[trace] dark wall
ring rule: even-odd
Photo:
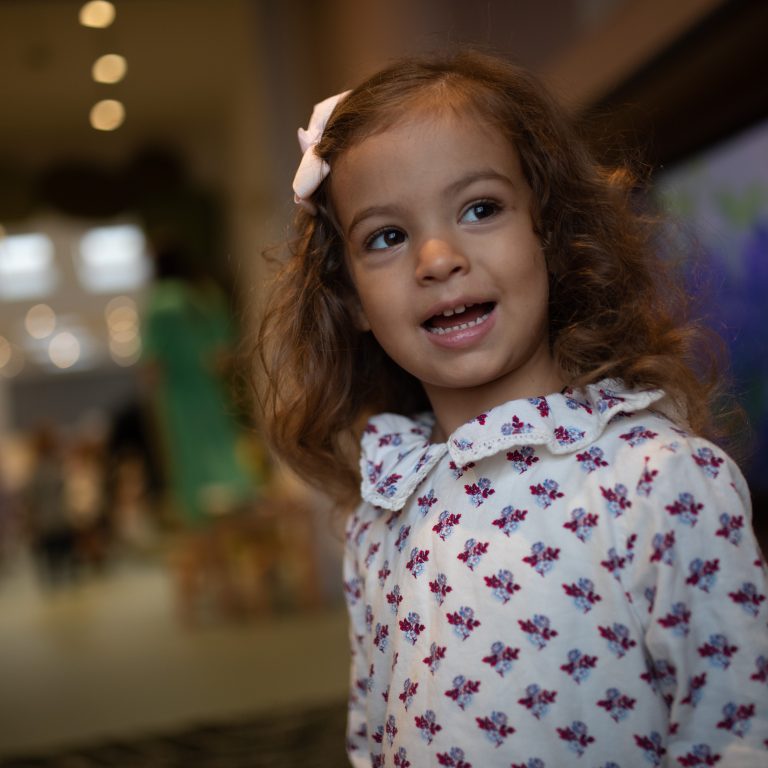
[[[761,0],[730,0],[714,11],[668,49],[590,109],[587,118],[599,115],[602,128],[636,146],[651,166],[670,165],[768,116],[768,3]]]

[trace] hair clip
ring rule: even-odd
[[[329,165],[316,154],[315,147],[320,140],[328,120],[337,104],[348,95],[350,91],[345,92],[332,96],[315,105],[307,129],[298,128],[298,139],[303,155],[293,181],[294,201],[314,216],[317,212],[317,208],[309,199],[314,193],[330,171]]]

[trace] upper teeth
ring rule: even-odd
[[[442,315],[448,317],[464,312],[468,306],[472,306],[471,304],[469,305],[459,305],[451,309],[447,309],[442,312]]]
[[[488,311],[473,320],[463,323],[460,322],[456,325],[445,328],[434,326],[427,326],[426,329],[431,333],[438,335],[442,335],[460,330],[464,330],[479,325],[484,322],[490,317],[491,311]],[[464,307],[460,310],[463,311]]]

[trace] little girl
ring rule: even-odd
[[[351,620],[352,665],[348,749],[353,766],[521,768],[768,765],[768,645],[765,571],[751,527],[748,489],[735,462],[709,441],[711,392],[689,364],[700,333],[679,318],[681,302],[653,250],[648,220],[636,211],[628,175],[598,166],[552,100],[528,74],[500,60],[468,52],[451,58],[405,60],[380,72],[354,90],[319,104],[300,139],[305,153],[295,181],[299,236],[278,281],[261,333],[267,425],[277,450],[306,478],[346,503],[361,488],[362,500],[348,521],[344,579]],[[352,445],[363,434],[358,474]]]

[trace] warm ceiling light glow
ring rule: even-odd
[[[115,19],[116,13],[115,7],[112,3],[105,0],[92,0],[82,6],[79,13],[79,21],[84,26],[92,28],[105,28],[111,25]]]
[[[30,336],[36,339],[44,339],[51,335],[55,328],[56,324],[56,316],[54,311],[46,304],[37,304],[30,308],[27,313],[25,319],[25,327]]]
[[[136,336],[128,341],[119,341],[113,338],[109,343],[109,348],[113,361],[119,365],[124,367],[132,365],[139,361],[141,354],[141,342],[140,337]]]
[[[108,328],[110,336],[118,342],[123,342],[128,341],[138,336],[139,328],[138,319],[137,315],[128,308],[121,308],[113,311],[108,320]]]
[[[48,351],[51,360],[55,366],[61,369],[71,368],[80,358],[80,344],[76,336],[72,333],[68,331],[64,331],[55,335],[50,342]]]
[[[126,343],[131,342],[139,336],[139,318],[136,303],[128,297],[116,297],[109,302],[105,311],[106,320],[110,337],[118,343]]]
[[[123,295],[113,297],[106,305],[105,310],[105,315],[108,319],[111,313],[118,309],[127,308],[137,313],[137,305],[135,300],[129,296]]]
[[[94,63],[92,67],[92,74],[93,80],[99,83],[112,84],[119,82],[124,78],[127,70],[127,64],[126,60],[123,56],[116,54],[107,54],[98,58]]]
[[[90,114],[90,122],[92,127],[97,130],[107,131],[111,131],[120,127],[124,121],[125,117],[125,110],[123,104],[119,101],[111,99],[107,99],[97,102],[92,108]]]

